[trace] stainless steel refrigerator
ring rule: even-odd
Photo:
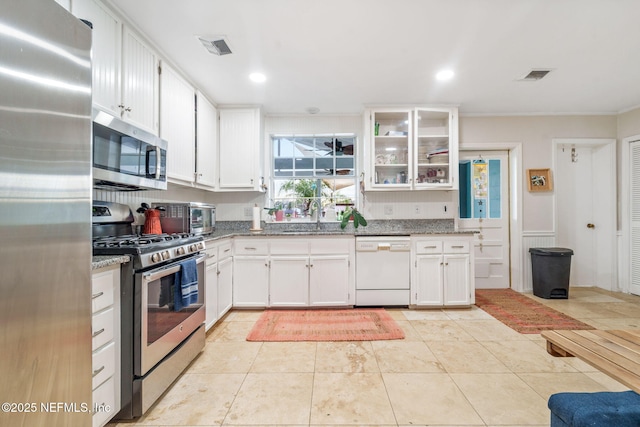
[[[52,0],[3,0],[0,18],[0,382],[0,426],[91,426],[91,407],[91,192],[91,29]]]

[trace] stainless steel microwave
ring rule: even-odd
[[[93,172],[94,188],[124,191],[131,191],[147,189],[166,190],[167,186],[166,166],[167,142],[159,137],[132,125],[111,114],[98,109],[93,108]]]
[[[163,233],[191,233],[199,235],[211,234],[215,229],[215,206],[202,203],[153,203],[152,207],[164,207],[165,211],[160,211],[160,221]]]

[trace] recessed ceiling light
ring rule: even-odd
[[[447,70],[442,70],[437,73],[435,78],[439,81],[445,81],[450,80],[454,77],[454,73],[452,70],[446,69]]]
[[[264,74],[260,73],[253,73],[249,75],[250,80],[257,83],[261,83],[266,81],[266,77]]]

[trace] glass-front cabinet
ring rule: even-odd
[[[369,129],[371,176],[368,181],[368,189],[372,190],[457,189],[457,161],[458,157],[457,108],[440,108],[380,109],[368,110]]]
[[[401,110],[399,111],[372,111],[372,145],[373,167],[372,171],[374,187],[382,186],[390,188],[411,188],[410,180],[411,172],[410,152],[412,143],[411,136],[411,122],[412,110]]]

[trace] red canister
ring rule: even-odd
[[[162,234],[160,219],[160,211],[156,209],[149,209],[145,211],[145,222],[143,230],[143,234]]]

